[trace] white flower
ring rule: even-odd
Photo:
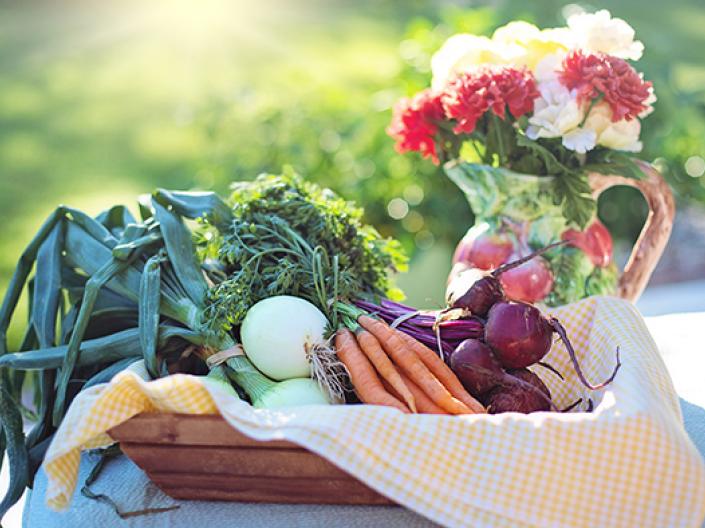
[[[566,88],[553,76],[546,74],[547,80],[540,82],[538,86],[541,96],[535,100],[533,115],[529,119],[529,125],[525,134],[531,139],[560,137],[563,145],[567,148],[579,153],[585,153],[594,148],[597,142],[597,133],[592,129],[580,126],[584,118],[584,109],[582,105],[578,104],[575,90],[570,91]]]
[[[642,144],[639,139],[641,125],[638,119],[627,120],[625,119],[615,122],[612,121],[612,110],[606,102],[600,102],[591,109],[587,118],[584,124],[584,128],[594,131],[597,137],[597,144],[617,150],[633,152],[639,152],[642,148]]]
[[[579,126],[584,117],[584,113],[577,101],[576,93],[567,89],[556,80],[552,79],[538,84],[538,88],[541,96],[535,100],[533,114],[529,119],[529,126],[526,132],[530,139],[561,137]]]
[[[593,14],[581,13],[572,15],[568,18],[567,23],[574,37],[573,47],[593,52],[601,52],[625,59],[638,60],[642,55],[644,47],[642,43],[634,40],[635,31],[628,23],[619,18],[612,18],[608,10],[601,10]]]
[[[578,153],[584,154],[595,147],[597,137],[596,133],[592,130],[584,128],[576,128],[562,136],[562,143],[565,147]]]
[[[448,39],[443,45],[433,56],[431,60],[431,67],[433,76],[432,85],[433,89],[440,90],[458,73],[470,70],[482,64],[506,64],[508,51],[501,45],[492,41],[487,37],[468,34],[456,34]]]

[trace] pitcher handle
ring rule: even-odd
[[[672,228],[675,212],[675,204],[671,189],[657,170],[646,162],[635,160],[646,175],[644,179],[635,179],[622,176],[592,173],[588,175],[593,194],[596,200],[603,191],[614,186],[628,186],[637,188],[643,195],[648,205],[649,211],[641,232],[633,247],[618,283],[618,295],[632,302],[636,301],[643,291],[667,244]]]

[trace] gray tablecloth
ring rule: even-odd
[[[43,503],[47,477],[41,472],[37,475],[34,490],[26,500],[23,526],[31,528],[99,527],[104,528],[150,527],[195,528],[203,526],[272,527],[328,527],[332,526],[361,527],[381,526],[410,528],[436,525],[418,515],[400,507],[321,506],[315,505],[274,505],[189,501],[174,501],[159,491],[133,463],[123,456],[108,463],[103,473],[93,487],[94,492],[105,493],[116,501],[124,511],[179,505],[177,510],[123,520],[118,517],[110,507],[102,503],[88,500],[77,492],[69,510],[58,514],[47,510]],[[705,459],[705,389],[702,385],[702,374],[705,370],[705,313],[672,315],[647,319],[648,325],[663,355],[680,396],[686,430]],[[84,481],[93,463],[89,456],[83,456],[79,483]]]

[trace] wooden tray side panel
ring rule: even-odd
[[[251,439],[235,430],[218,415],[141,414],[109,431],[112,438],[120,442],[122,451],[139,466],[160,489],[175,499],[315,504],[393,505],[393,501],[381,495],[330,462],[292,442],[282,441],[263,442]]]

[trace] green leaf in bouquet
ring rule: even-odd
[[[592,191],[587,178],[587,174],[583,172],[570,171],[554,178],[554,203],[561,206],[566,220],[569,224],[573,224],[581,229],[584,229],[596,213],[596,203],[592,196]]]
[[[624,176],[624,177],[636,179],[642,179],[646,177],[644,172],[631,154],[599,147],[589,153],[587,162],[584,168],[585,171]]]
[[[516,136],[517,145],[528,150],[532,156],[542,162],[545,172],[537,174],[554,175],[561,175],[572,170],[559,161],[557,157],[546,147],[542,145],[539,141],[530,139],[526,135],[520,134]]]
[[[490,164],[496,155],[498,166],[507,166],[510,159],[514,154],[517,146],[517,131],[509,121],[499,118],[494,112],[490,112],[488,117],[483,118],[487,120],[487,132],[485,140],[486,149],[484,162]]]

